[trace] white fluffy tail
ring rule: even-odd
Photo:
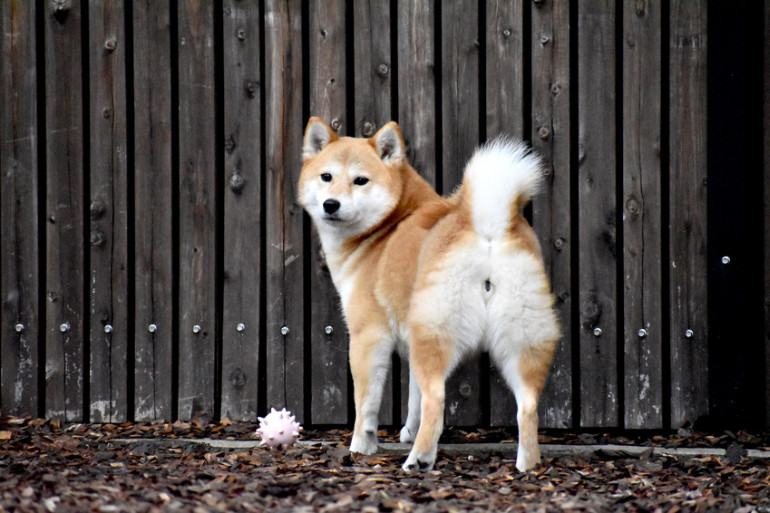
[[[477,150],[466,166],[461,195],[470,192],[470,197],[464,200],[470,200],[472,220],[476,232],[483,238],[494,239],[504,236],[521,207],[525,205],[540,189],[543,179],[543,168],[539,159],[526,144],[504,137],[497,137]]]

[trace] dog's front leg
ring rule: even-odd
[[[393,350],[393,344],[386,339],[381,338],[351,337],[350,348],[350,364],[354,382],[354,394],[356,413],[355,425],[350,450],[357,453],[370,454],[376,452],[378,445],[377,435],[378,417],[383,391]]]

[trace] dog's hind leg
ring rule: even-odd
[[[403,443],[410,443],[414,441],[418,431],[420,424],[421,394],[419,385],[415,376],[414,370],[410,363],[410,378],[409,385],[408,412],[406,421],[400,433],[400,441]]]
[[[516,352],[501,351],[493,345],[492,357],[510,387],[514,393],[518,407],[517,420],[519,431],[519,442],[516,465],[520,471],[524,471],[540,463],[540,452],[538,442],[538,417],[537,408],[539,396],[544,386],[547,372],[555,346],[555,342],[546,342],[541,345],[528,347]]]
[[[370,454],[376,452],[378,445],[377,435],[378,417],[383,391],[391,360],[394,344],[385,338],[376,342],[359,338],[358,340],[351,340],[350,348],[350,365],[354,383],[354,394],[356,414],[356,420],[350,450],[357,453]]]
[[[454,356],[452,344],[425,328],[416,325],[412,330],[412,339],[410,343],[410,357],[411,367],[421,392],[421,420],[415,443],[403,467],[404,470],[430,470],[435,464],[438,441],[443,429],[445,401],[445,380]]]

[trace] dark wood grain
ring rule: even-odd
[[[266,279],[267,313],[266,328],[267,406],[290,409],[300,422],[305,422],[305,381],[304,372],[307,356],[304,351],[304,301],[305,287],[303,229],[303,211],[298,202],[296,185],[301,169],[301,145],[305,121],[302,112],[302,30],[301,3],[297,0],[286,2],[268,0],[265,4],[265,57],[270,64],[266,69],[265,83],[266,155],[266,257],[267,274]]]
[[[46,242],[46,387],[45,410],[46,417],[64,421],[84,421],[84,387],[85,371],[84,339],[85,307],[84,264],[85,232],[84,205],[84,159],[83,78],[81,32],[82,12],[80,4],[74,3],[46,3],[44,12],[46,89],[46,215],[47,219]]]
[[[168,6],[151,0],[133,1],[133,58],[134,80],[133,89],[134,139],[136,150],[134,156],[134,237],[135,251],[134,311],[135,421],[170,420],[176,415],[172,410],[172,353],[174,329],[173,266],[173,217],[171,61],[170,14]]]
[[[3,36],[0,40],[0,91],[13,91],[13,94],[0,93],[0,230],[0,333],[0,408],[7,414],[21,416],[38,416],[39,392],[38,381],[39,359],[39,344],[45,335],[40,325],[39,290],[39,232],[38,125],[36,54],[38,43],[35,38],[36,16],[34,4],[27,2],[1,2],[0,7],[0,29]]]
[[[179,156],[179,379],[178,417],[186,420],[200,414],[213,414],[215,406],[216,282],[216,220],[215,95],[214,16],[212,4],[206,2],[196,3],[179,3],[178,8],[178,38],[177,45],[179,68],[179,132],[178,136]]]
[[[612,426],[618,423],[619,396],[617,366],[617,278],[616,273],[618,257],[617,236],[616,187],[615,72],[616,59],[614,2],[598,0],[579,2],[577,16],[578,46],[578,147],[579,157],[578,197],[579,247],[580,368],[581,377],[580,394],[580,425],[586,427]]]
[[[347,401],[348,393],[348,339],[337,293],[321,253],[320,241],[314,231],[310,240],[310,249],[313,253],[310,271],[310,338],[312,353],[306,357],[310,362],[311,396],[311,422],[319,424],[342,424],[348,421]],[[341,135],[354,132],[354,128],[344,126],[347,118],[346,93],[346,73],[345,60],[339,57],[345,55],[346,42],[345,27],[345,3],[341,1],[314,0],[309,3],[309,34],[310,38],[308,78],[310,85],[310,113],[323,118]]]
[[[97,422],[122,422],[128,419],[128,402],[127,367],[129,330],[128,319],[128,190],[127,161],[126,48],[124,6],[122,1],[108,3],[89,2],[89,81],[91,93],[89,97],[90,183],[90,336],[90,420]]]
[[[623,72],[623,210],[624,362],[624,427],[636,429],[663,428],[662,340],[664,335],[662,315],[661,164],[661,26],[660,4],[650,2],[637,4],[625,3],[623,7],[623,38],[622,42]]]
[[[573,347],[577,336],[572,330],[572,306],[575,292],[572,287],[573,266],[572,255],[572,206],[571,192],[574,186],[573,172],[570,161],[573,144],[571,133],[571,91],[573,79],[570,74],[570,5],[566,2],[555,1],[534,5],[531,13],[532,83],[532,131],[531,138],[533,147],[546,163],[547,179],[542,193],[533,199],[533,226],[540,240],[545,265],[555,299],[555,305],[561,324],[562,337],[557,348],[539,407],[540,426],[566,428],[573,426],[572,403],[572,378],[577,370],[572,368]]]
[[[706,124],[707,98],[707,14],[705,1],[675,0],[670,4],[669,77],[670,102],[669,123],[670,140],[669,181],[670,284],[671,318],[670,362],[671,368],[671,427],[675,428],[688,420],[693,421],[708,411],[707,242],[708,238],[706,214],[707,208],[707,128]]]
[[[524,82],[523,7],[522,3],[489,0],[486,5],[486,43],[486,73],[484,79],[484,85],[486,93],[486,105],[481,106],[486,112],[485,120],[487,139],[490,140],[499,135],[509,136],[520,140],[524,140]],[[497,369],[493,364],[489,375],[489,412],[491,425],[516,425],[516,402],[511,390]]]
[[[262,173],[261,157],[262,79],[260,72],[260,42],[261,19],[258,5],[230,0],[225,2],[223,22],[224,70],[224,109],[225,155],[224,256],[221,415],[232,420],[256,420],[259,376],[260,290],[262,286],[261,268],[262,248],[261,207]]]
[[[442,156],[441,177],[444,194],[454,191],[461,181],[465,165],[477,146],[480,138],[479,115],[480,102],[479,95],[479,73],[480,43],[478,29],[478,10],[475,2],[460,0],[441,2],[441,128],[441,143]],[[474,357],[460,365],[447,382],[445,419],[448,425],[475,425],[481,422],[483,413],[482,396],[482,380],[488,380],[488,373],[480,357]]]
[[[375,0],[362,0],[353,3],[354,106],[354,127],[356,136],[370,137],[382,126],[393,118],[391,95],[393,84],[393,70],[391,54],[391,15],[389,2]],[[395,375],[391,371],[384,386],[384,392],[380,408],[379,423],[383,425],[394,425],[393,379]]]

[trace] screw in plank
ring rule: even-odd
[[[334,131],[338,131],[339,130],[341,126],[341,122],[340,120],[335,118],[335,119],[332,120],[330,125],[331,127]]]
[[[334,330],[332,326],[330,325],[329,325],[325,327],[324,331],[326,335],[329,335],[333,334]]]
[[[371,137],[374,133],[374,127],[373,123],[367,121],[363,123],[362,128],[362,135],[366,137]]]
[[[192,327],[192,331],[195,335],[196,334],[200,333],[201,329],[201,326],[197,324]]]
[[[694,337],[694,333],[693,330],[689,329],[688,328],[685,332],[685,337],[689,339],[691,339]]]
[[[728,265],[731,261],[730,257],[728,256],[723,256],[721,260],[721,261],[724,265]]]
[[[600,337],[602,334],[603,333],[601,328],[597,327],[593,329],[593,335],[596,337]]]
[[[237,32],[237,36],[238,40],[242,41],[246,39],[245,38],[246,32],[244,28],[240,28]]]
[[[114,51],[115,50],[117,45],[117,41],[115,37],[111,37],[106,40],[104,45],[106,50],[110,52]]]
[[[280,331],[281,331],[281,334],[285,336],[289,334],[290,331],[288,327],[287,326],[283,326]]]
[[[15,326],[15,330],[17,333],[21,333],[24,331],[25,327],[22,323],[17,323]]]
[[[59,326],[60,333],[66,333],[70,328],[70,324],[67,322],[63,323]]]
[[[151,333],[155,333],[157,330],[157,325],[153,323],[148,326],[148,331]]]
[[[390,70],[389,66],[384,63],[380,63],[377,68],[377,72],[380,76],[384,77],[388,75]]]
[[[504,30],[503,28],[502,34],[504,38],[509,38],[512,34],[512,32],[510,28],[505,28]]]
[[[106,334],[110,334],[113,330],[113,326],[110,324],[106,324],[104,327],[104,331]]]
[[[245,331],[245,324],[243,323],[238,323],[236,327],[236,331],[241,332]]]
[[[648,331],[645,329],[643,328],[638,330],[638,337],[641,338],[646,338],[648,334]]]

